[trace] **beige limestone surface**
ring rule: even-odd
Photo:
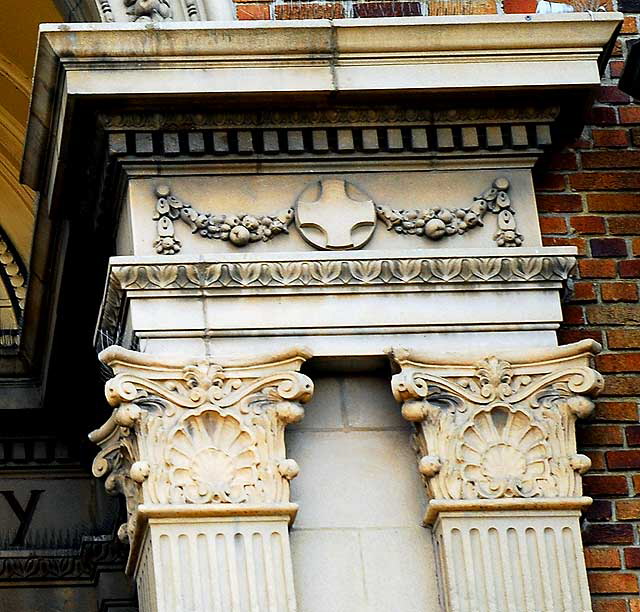
[[[146,258],[114,258],[112,284],[106,300],[108,319],[126,314],[118,329],[128,337],[135,334],[144,350],[156,353],[228,354],[241,355],[256,351],[268,351],[300,344],[310,347],[316,356],[384,355],[385,348],[400,343],[423,351],[430,347],[452,350],[469,346],[556,345],[554,330],[562,319],[558,290],[572,265],[571,250],[543,248],[530,250],[510,249],[440,251],[437,256],[428,250],[397,252],[398,262],[383,251],[357,251],[306,255],[275,253],[255,258],[251,254],[200,256],[194,264],[178,257]],[[320,265],[319,274],[335,280],[302,283],[296,275]],[[336,272],[345,275],[349,269],[349,282],[335,281]],[[118,300],[122,308],[113,312],[108,305]],[[274,271],[272,281],[265,281],[265,269]],[[387,281],[394,268],[399,276],[392,282]],[[421,271],[430,270],[431,276],[420,277]],[[509,307],[517,298],[519,309]],[[469,265],[477,266],[474,274]]]
[[[274,215],[295,206],[302,193],[308,198],[319,196],[319,183],[326,180],[342,180],[367,195],[375,204],[395,209],[469,208],[499,177],[508,178],[510,185],[509,191],[519,234],[524,236],[524,247],[540,247],[541,241],[530,171],[524,169],[502,168],[488,170],[432,171],[403,171],[389,172],[382,162],[375,170],[331,173],[318,171],[318,165],[308,165],[304,172],[291,166],[287,173],[251,174],[213,171],[209,176],[164,176],[151,179],[135,179],[130,181],[125,213],[122,218],[119,232],[122,236],[118,255],[152,255],[156,253],[157,224],[154,218],[156,207],[156,188],[160,185],[170,186],[172,195],[203,213],[235,215]],[[455,234],[432,240],[416,235],[399,234],[393,230],[389,231],[382,220],[378,220],[372,237],[366,244],[366,249],[383,250],[475,248],[496,246],[493,237],[497,230],[497,215],[487,212],[483,219],[484,226],[471,227],[464,235]],[[239,247],[228,241],[203,238],[180,219],[174,221],[177,237],[182,243],[181,254],[293,252],[313,250],[292,223],[287,234],[281,234],[266,242],[258,241]],[[326,223],[329,227],[347,222],[338,207],[325,206]],[[363,228],[354,230],[354,238],[367,231]],[[317,204],[317,213],[322,216],[322,204]]]
[[[431,530],[419,526],[424,503],[423,487],[415,466],[415,459],[410,444],[410,429],[402,419],[386,378],[380,375],[338,376],[314,376],[316,389],[313,400],[308,404],[306,418],[287,432],[287,446],[301,467],[301,474],[292,484],[292,498],[301,506],[291,533],[291,541],[299,608],[303,612],[435,612],[440,610]]]
[[[463,612],[585,612],[592,610],[583,555],[578,510],[539,509],[535,510],[507,510],[502,513],[489,510],[441,513],[436,529],[444,548],[443,579],[447,595],[447,609]]]

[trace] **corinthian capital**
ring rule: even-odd
[[[240,362],[205,359],[187,360],[156,357],[113,346],[102,352],[99,358],[114,371],[114,377],[106,383],[106,398],[114,410],[108,421],[89,437],[102,448],[92,464],[95,476],[107,476],[105,484],[108,492],[125,494],[129,520],[121,530],[121,536],[134,542],[139,515],[170,506],[179,506],[192,515],[204,507],[222,514],[273,513],[294,513],[296,507],[289,503],[289,482],[298,472],[297,463],[285,455],[284,427],[305,415],[301,404],[311,399],[313,382],[298,370],[309,354],[298,349],[263,359]]]
[[[419,467],[432,500],[496,500],[504,498],[576,498],[582,495],[581,476],[590,466],[590,460],[576,451],[575,420],[590,414],[593,408],[592,399],[602,388],[602,377],[588,365],[590,356],[599,349],[597,343],[586,341],[564,347],[499,355],[443,355],[430,357],[396,349],[392,356],[402,370],[391,381],[395,397],[403,402],[402,413],[405,418],[416,423],[415,443],[419,456]]]

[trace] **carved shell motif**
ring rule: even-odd
[[[458,461],[464,466],[462,470],[465,492],[464,497],[498,498],[503,497],[531,497],[549,492],[543,492],[541,486],[547,486],[550,481],[550,460],[551,452],[544,432],[525,412],[507,405],[495,405],[490,411],[480,410],[463,430],[457,454]]]
[[[230,415],[223,415],[211,408],[187,414],[173,434],[165,457],[172,489],[170,493],[170,503],[241,503],[247,501],[249,494],[246,488],[256,484],[258,459],[255,452],[255,443],[251,436],[236,418]]]

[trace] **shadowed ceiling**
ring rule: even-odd
[[[35,195],[30,189],[19,184],[18,179],[27,118],[32,75],[39,24],[46,22],[61,22],[61,17],[52,0],[2,0],[2,9],[0,13],[0,330],[11,330],[17,328],[21,302],[26,289],[24,285],[32,244],[35,207],[34,201]]]

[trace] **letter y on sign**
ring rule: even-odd
[[[19,546],[24,544],[26,535],[33,518],[34,512],[43,490],[31,490],[29,499],[24,510],[15,496],[14,491],[0,491],[0,495],[4,496],[12,510],[20,522],[18,529],[10,546]]]

